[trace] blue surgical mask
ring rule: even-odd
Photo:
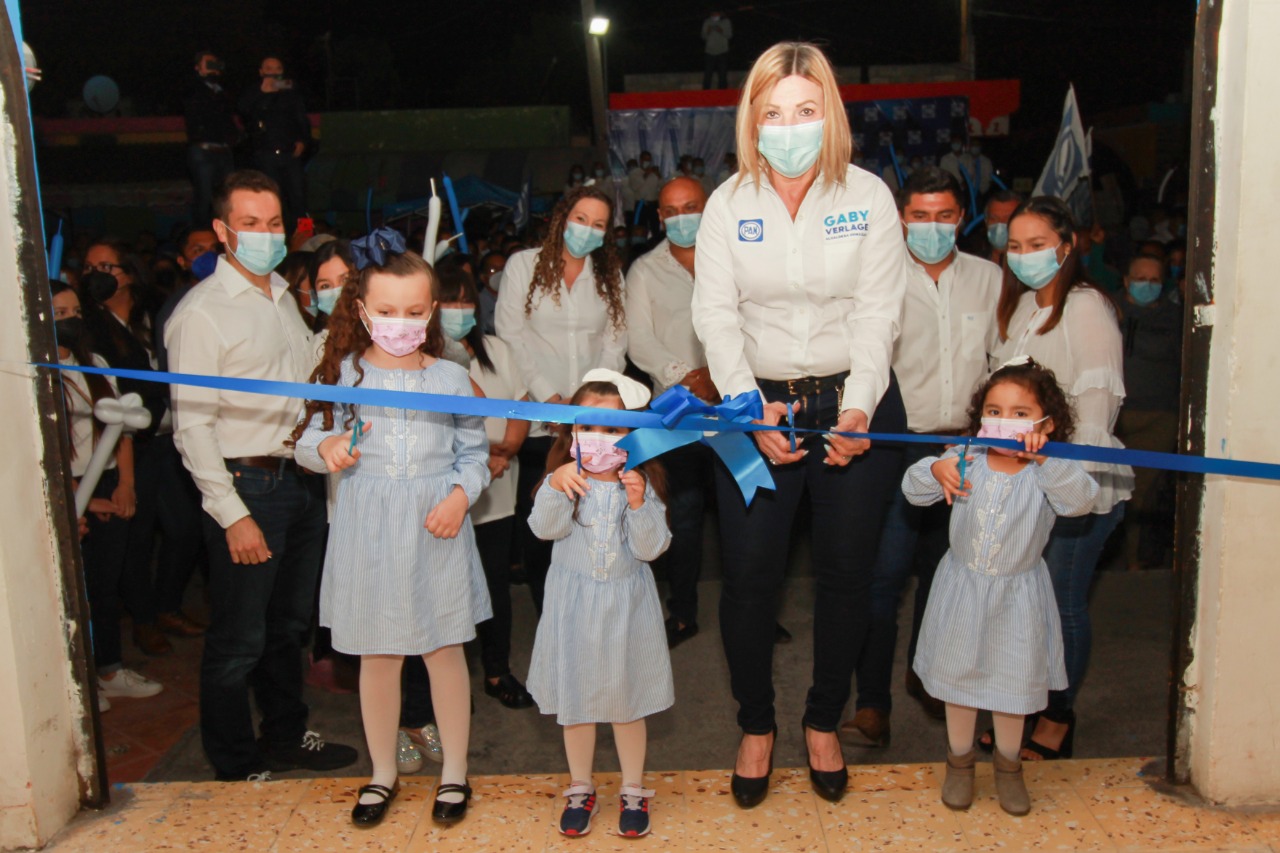
[[[283,260],[287,253],[284,233],[247,231],[243,232],[231,231],[228,225],[228,231],[237,236],[237,245],[233,253],[235,257],[247,270],[256,275],[266,275],[273,271]]]
[[[476,325],[475,308],[440,308],[440,320],[442,332],[451,339],[458,341],[466,337]]]
[[[315,292],[315,304],[319,311],[327,315],[332,315],[332,314],[343,288],[338,288],[331,288],[321,291]]]
[[[695,244],[697,231],[699,229],[702,213],[688,213],[666,218],[663,223],[669,241],[680,248],[690,248]]]
[[[957,225],[953,223],[931,222],[912,222],[907,224],[906,243],[912,254],[923,263],[936,264],[948,257],[954,251]]]
[[[1169,269],[1172,282],[1175,283],[1181,278],[1184,268],[1183,266],[1175,265],[1170,265]]]
[[[309,306],[304,306],[304,310],[310,317],[315,318],[318,314],[318,307],[315,305],[307,305]]]
[[[1031,289],[1038,290],[1047,285],[1055,276],[1062,267],[1056,256],[1056,247],[1020,254],[1011,252],[1006,255],[1010,269],[1018,280]]]
[[[1163,288],[1161,283],[1157,281],[1135,280],[1127,283],[1127,289],[1134,302],[1140,305],[1149,305],[1155,302],[1161,294]]]
[[[1008,244],[1008,223],[995,223],[988,226],[987,231],[988,240],[992,248],[1002,252]]]
[[[604,239],[604,231],[576,222],[568,222],[564,234],[564,244],[572,256],[576,258],[583,258],[603,245]]]
[[[758,151],[764,156],[773,170],[787,178],[797,178],[806,173],[818,161],[822,145],[824,120],[796,125],[763,125],[759,127]]]

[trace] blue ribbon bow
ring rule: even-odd
[[[356,269],[363,270],[371,264],[381,267],[385,265],[389,257],[407,252],[407,246],[403,236],[396,230],[386,227],[379,227],[364,237],[353,241],[349,244]]]
[[[737,483],[749,507],[757,488],[774,489],[774,482],[754,442],[742,431],[732,429],[731,424],[749,424],[763,417],[763,404],[758,391],[731,396],[715,407],[694,396],[685,386],[675,385],[651,402],[650,409],[661,416],[662,429],[643,429],[633,431],[618,442],[618,446],[628,452],[627,470],[674,449],[700,441],[710,447],[725,464]],[[684,430],[676,428],[685,417],[710,417],[721,422],[723,430],[706,437],[700,430]]]

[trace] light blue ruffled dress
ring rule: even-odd
[[[359,445],[360,462],[338,474],[337,496],[321,583],[320,624],[331,629],[333,648],[348,654],[422,654],[475,638],[475,625],[491,617],[491,604],[468,513],[456,539],[438,539],[424,528],[426,515],[458,485],[473,504],[489,481],[488,446],[482,418],[364,406],[356,407],[361,420],[373,426]],[[365,374],[361,387],[460,396],[473,395],[467,370],[441,359],[421,371],[386,370],[361,362]],[[323,439],[344,433],[350,407],[334,403],[334,426],[326,432],[318,414],[297,442],[294,455],[299,464],[313,471],[327,470],[317,451]],[[358,377],[351,357],[343,362],[340,385],[354,386]]]
[[[660,600],[648,562],[663,554],[671,540],[664,506],[651,487],[646,485],[645,502],[639,510],[630,509],[623,485],[592,480],[587,495],[580,499],[575,520],[573,500],[550,486],[548,477],[538,491],[529,520],[530,529],[542,539],[555,541],[546,585],[543,612],[537,630],[527,686],[543,714],[555,714],[560,725],[630,722],[667,709],[674,703],[674,688]]]
[[[1077,462],[1049,457],[1043,464],[1030,463],[1014,475],[993,471],[987,464],[987,450],[974,446],[965,477],[972,485],[970,496],[955,499],[950,518],[950,548],[938,567],[929,595],[913,667],[931,696],[949,703],[1012,714],[1033,714],[1047,706],[1048,691],[1067,688],[1061,625],[1050,576],[1042,554],[1057,515],[1078,516],[1090,512],[1099,487]],[[933,463],[961,452],[954,447],[939,457],[927,457],[908,468],[901,485],[910,504],[923,507],[943,499],[942,487],[929,471]]]

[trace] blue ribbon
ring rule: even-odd
[[[758,487],[772,488],[772,479],[753,442],[731,441],[753,431],[792,431],[786,425],[770,426],[751,422],[762,417],[762,405],[758,394],[737,395],[714,407],[676,392],[676,403],[660,402],[664,410],[643,412],[575,406],[317,384],[281,382],[166,372],[37,363],[36,367],[131,379],[302,399],[469,416],[494,417],[563,424],[583,423],[659,433],[681,432],[689,436],[712,432],[707,442],[737,475],[746,479],[738,483],[747,497]],[[1280,480],[1280,464],[1055,442],[1048,442],[1040,452],[1044,455],[1085,462],[1133,466],[1198,474]],[[835,433],[850,438],[864,438],[874,442],[952,445],[967,443],[1022,451],[1023,446],[1013,440],[959,436],[867,432],[863,433]],[[653,446],[649,442],[668,442],[667,450],[693,442],[694,438],[678,442],[652,436],[638,441],[640,451]],[[830,434],[828,430],[796,428],[797,433]],[[666,393],[653,402],[657,405]]]

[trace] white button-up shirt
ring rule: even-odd
[[[627,338],[626,329],[614,329],[610,323],[607,304],[597,292],[592,262],[589,255],[571,289],[560,282],[556,297],[540,292],[534,296],[530,313],[526,317],[525,306],[534,271],[541,249],[521,251],[510,258],[504,271],[495,314],[497,334],[510,348],[521,375],[521,380],[535,401],[544,401],[557,394],[569,398],[579,386],[585,373],[594,368],[624,369]]]
[[[910,431],[929,433],[952,433],[968,424],[967,410],[973,393],[988,374],[988,356],[1000,343],[996,310],[1002,286],[1002,271],[994,263],[957,251],[936,284],[923,267],[908,256],[908,276],[900,333],[894,348],[893,366],[903,396]]]
[[[214,274],[191,290],[183,299],[164,328],[170,368],[176,372],[287,382],[307,382],[314,367],[314,351],[309,332],[283,278],[272,273],[270,298],[238,272],[225,258],[219,258]],[[297,424],[304,403],[296,399],[178,385],[171,388],[175,443],[202,494],[204,509],[224,528],[250,514],[235,489],[224,459],[268,455],[292,459],[293,451],[283,445]]]
[[[669,241],[664,239],[653,250],[637,259],[631,266],[626,279],[626,312],[629,354],[632,361],[652,378],[655,384],[654,397],[678,383],[692,370],[706,366],[705,352],[694,330],[692,320],[693,277],[671,254]]]
[[[746,178],[739,187],[735,178],[719,187],[706,205],[698,235],[692,323],[705,348],[712,379],[722,394],[738,394],[758,389],[756,378],[779,380],[850,372],[843,394],[843,409],[856,408],[871,416],[888,385],[892,347],[899,330],[907,262],[899,215],[891,193],[879,178],[850,164],[844,186],[819,178],[808,191],[793,222],[783,202],[764,177],[760,185]]]

